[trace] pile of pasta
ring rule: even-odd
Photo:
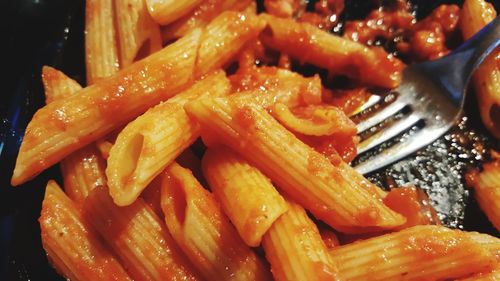
[[[500,239],[484,234],[448,229],[437,222],[430,207],[419,200],[417,189],[409,187],[386,191],[371,183],[348,164],[356,154],[357,134],[355,123],[349,118],[369,97],[367,86],[391,89],[399,84],[404,63],[377,47],[372,47],[330,33],[312,24],[292,18],[295,1],[263,1],[268,13],[256,13],[256,3],[249,1],[192,0],[188,1],[156,0],[87,0],[85,42],[88,86],[84,87],[54,68],[44,66],[42,75],[47,105],[36,112],[26,130],[12,178],[12,185],[22,184],[52,165],[60,163],[64,182],[64,190],[53,180],[47,184],[40,219],[42,242],[48,258],[59,273],[69,280],[477,280],[495,280],[500,277]],[[499,228],[500,208],[500,164],[491,163],[469,178],[488,216]],[[293,60],[327,69],[330,75],[342,75],[364,87],[339,93],[325,87],[319,75],[305,76],[291,70]],[[494,10],[482,0],[466,0],[461,13],[464,36],[469,37],[494,17]],[[490,104],[498,101],[498,66],[492,58],[475,78],[480,100]],[[201,158],[199,146],[205,146]]]

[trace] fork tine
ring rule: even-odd
[[[367,103],[365,103],[354,111],[355,112],[350,113],[350,117],[355,115],[371,107],[376,104],[381,100],[381,96],[379,95],[372,94],[366,102]]]
[[[370,137],[361,142],[358,146],[358,154],[364,153],[364,152],[369,150],[394,137],[410,128],[422,118],[416,113],[412,112],[411,114],[406,116],[390,125],[389,127],[384,129]]]
[[[398,98],[398,99],[387,106],[367,119],[357,124],[358,134],[378,124],[386,119],[391,116],[392,116],[407,106],[407,103]]]
[[[405,140],[385,150],[381,153],[366,161],[361,163],[354,167],[359,172],[362,174],[366,174],[379,169],[406,157],[421,148],[431,143],[436,139],[435,136],[440,136],[446,132],[448,128],[431,128],[425,127]]]

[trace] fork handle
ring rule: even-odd
[[[490,53],[496,49],[500,44],[500,18],[498,15],[496,18],[463,44],[448,55],[437,61],[422,63],[422,70],[428,73],[435,79],[439,79],[442,84],[455,102],[459,105],[461,104],[464,91],[473,73]]]

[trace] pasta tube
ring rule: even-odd
[[[69,197],[76,202],[82,202],[88,195],[91,190],[97,187],[106,185],[105,163],[100,153],[94,145],[90,145],[73,153],[61,161],[61,168],[64,181],[64,190]]]
[[[401,71],[404,66],[402,62],[386,53],[382,49],[374,48],[369,48],[359,43],[340,37],[330,34],[312,25],[305,23],[299,23],[292,19],[279,18],[269,15],[262,16],[267,20],[268,25],[262,36],[263,42],[270,47],[290,55],[302,62],[310,63],[328,69],[331,73],[347,75],[352,78],[358,79],[362,82],[379,87],[392,88],[398,86],[401,80]]]
[[[85,54],[87,81],[89,85],[94,83],[100,79],[107,77],[118,71],[120,67],[118,55],[118,47],[114,22],[115,14],[113,4],[114,0],[86,0],[85,33]]]
[[[328,136],[333,134],[342,135],[355,135],[357,131],[354,122],[349,119],[342,110],[336,107],[332,106],[316,105],[299,108],[292,110],[284,104],[276,102],[271,113],[280,123],[291,131],[294,132],[312,136]]]
[[[205,153],[202,160],[202,167],[204,175],[211,189],[221,204],[224,211],[228,216],[236,228],[239,234],[246,244],[252,247],[256,247],[260,244],[262,237],[268,230],[276,219],[286,212],[288,208],[284,200],[274,187],[269,179],[240,156],[225,147],[214,147],[208,149]]]
[[[469,172],[467,176],[467,181],[468,185],[473,187],[475,197],[477,200],[481,208],[497,230],[500,230],[500,159],[495,161],[483,164],[483,170],[479,172],[475,171]]]
[[[81,147],[103,137],[114,129],[138,115],[154,104],[175,94],[191,81],[191,75],[194,64],[201,31],[197,30],[161,51],[111,76],[81,90],[75,95],[49,104],[37,111],[28,126],[21,146],[12,181],[14,185],[22,183]]]
[[[249,70],[242,73],[237,73],[230,77],[233,87],[238,93],[238,98],[245,102],[256,103],[269,110],[276,103],[282,103],[292,108],[299,106],[314,104],[321,104],[322,100],[322,86],[320,77],[316,75],[312,77],[305,77],[299,74],[285,69],[264,66],[262,67],[254,67]]]
[[[457,280],[460,281],[496,281],[500,280],[500,268],[498,268],[490,272],[485,272],[479,273],[467,278],[459,279]]]
[[[41,215],[39,219],[41,232],[42,244],[50,260],[55,268],[66,278],[73,280],[132,280],[128,275],[109,250],[102,243],[94,229],[89,225],[73,202],[65,195],[56,182],[51,180],[47,185],[43,202],[42,207]]]
[[[165,25],[170,23],[185,15],[198,6],[204,0],[186,0],[182,1],[168,0],[146,0],[147,6],[150,14],[155,21],[160,24]]]
[[[485,126],[496,138],[500,139],[500,68],[498,62],[500,59],[500,50],[498,47],[481,65],[475,72],[472,79],[479,106],[480,115]],[[493,5],[483,0],[466,0],[461,10],[460,21],[460,26],[464,39],[470,38],[496,17],[496,12]]]
[[[228,95],[230,88],[230,84],[222,70],[217,72],[196,83],[188,89],[165,102],[154,107],[127,125],[118,136],[115,143],[110,150],[106,172],[110,193],[115,203],[120,206],[125,206],[131,204],[157,175],[199,137],[199,125],[193,120],[188,117],[183,108],[185,102],[206,96],[217,96]]]
[[[172,235],[178,244],[202,274],[209,280],[271,280],[270,275],[259,258],[244,243],[223,213],[213,196],[203,188],[189,170],[182,167],[175,163],[167,168],[162,187],[161,203],[165,216],[165,221]]]
[[[215,69],[223,67],[231,60],[231,58],[243,48],[245,44],[258,36],[265,26],[265,22],[262,18],[258,17],[253,13],[241,13],[228,11],[221,14],[210,22],[206,27],[201,37],[201,43],[199,49],[194,71],[195,77],[199,77]],[[239,39],[235,40],[236,35]]]
[[[279,218],[276,221],[265,235],[262,243],[274,277],[276,281],[297,280],[341,280],[337,275],[337,270],[331,258],[316,226],[309,218],[302,207],[288,200],[288,211]]]
[[[92,144],[73,153],[61,161],[61,168],[63,176],[65,192],[70,198],[76,202],[80,202],[88,196],[89,191],[97,186],[101,186],[106,184],[105,167],[104,161],[100,155],[95,146]],[[44,66],[42,70],[42,78],[45,90],[46,100],[47,103],[60,99],[68,97],[79,91],[81,87],[77,82],[55,69],[50,67]]]
[[[370,193],[363,189],[363,184],[359,180],[363,176],[353,177],[346,176],[346,170],[355,173],[353,169],[343,162],[336,166],[332,164],[322,155],[300,141],[290,132],[283,127],[263,109],[254,105],[239,105],[236,101],[229,98],[208,98],[188,103],[185,108],[188,113],[195,117],[205,128],[217,135],[221,142],[235,150],[247,159],[265,174],[293,199],[309,210],[318,218],[324,221],[334,228],[346,232],[363,232],[391,228],[401,225],[405,222],[404,218],[387,207],[377,198],[372,197]]]
[[[123,68],[137,60],[145,57],[152,53],[156,52],[162,48],[162,42],[160,29],[158,25],[151,17],[148,11],[145,0],[115,0],[118,34],[120,50],[120,61]]]
[[[205,0],[197,7],[189,13],[166,27],[162,31],[162,35],[164,42],[183,37],[194,29],[204,27],[214,19],[218,15],[224,11],[241,11],[251,3],[251,0]],[[185,2],[193,1],[194,0],[189,0]],[[180,3],[184,1],[176,1]]]
[[[46,101],[46,105],[56,100],[64,98],[72,95],[76,92],[82,89],[81,88],[80,84],[76,81],[68,77],[62,72],[56,69],[49,66],[43,66],[42,71],[42,81],[43,83]]]
[[[15,186],[27,181],[69,154],[93,141],[97,140],[141,114],[150,107],[169,98],[188,86],[192,80],[200,77],[193,76],[194,71],[200,75],[206,74],[199,70],[195,71],[195,62],[209,72],[227,63],[245,43],[255,38],[264,26],[262,21],[254,15],[227,12],[220,15],[221,20],[215,19],[215,23],[229,26],[227,28],[211,25],[206,28],[205,33],[212,34],[223,41],[210,40],[209,36],[203,37],[215,45],[203,44],[204,48],[210,49],[215,48],[218,52],[204,50],[197,56],[202,31],[197,29],[160,51],[126,68],[114,75],[84,89],[74,96],[56,101],[38,110],[28,125],[20,150],[11,182]],[[215,30],[231,30],[230,36],[216,36]],[[224,48],[215,46],[224,44]]]
[[[113,145],[113,143],[109,141],[105,140],[100,140],[102,141],[97,141],[96,144],[97,148],[101,154],[102,158],[106,159],[106,161],[109,157],[109,154],[111,149]]]
[[[85,201],[83,210],[99,233],[103,236],[105,240],[117,254],[123,262],[132,277],[136,280],[200,280],[188,261],[177,246],[161,221],[142,199],[136,200],[132,205],[125,207],[119,207],[114,204],[105,187],[98,187],[91,192]]]
[[[441,226],[416,226],[397,232],[380,236],[334,248],[330,252],[338,268],[340,275],[347,280],[438,280],[451,279],[463,277],[476,273],[490,270],[497,265],[496,257],[473,239],[467,233],[455,230],[451,230]]]

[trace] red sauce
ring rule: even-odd
[[[430,233],[427,235],[412,236],[408,238],[407,247],[411,254],[423,260],[443,257],[447,255],[451,255],[459,251],[468,251],[479,248],[477,244],[467,241],[464,236],[457,232],[442,233],[442,232],[437,231],[434,233]]]
[[[333,165],[337,166],[343,161],[348,163],[356,157],[357,153],[357,145],[360,139],[356,136],[343,136],[339,135],[323,136],[307,136],[299,134],[296,134],[297,137],[320,153],[324,155]]]
[[[244,69],[244,71],[239,71],[235,74],[229,77],[233,87],[233,90],[237,92],[260,89],[261,90],[273,89],[278,87],[280,81],[278,75],[277,77],[278,68],[272,67],[256,67],[252,68]]]
[[[307,170],[312,174],[317,175],[323,172],[331,170],[331,167],[326,159],[319,154],[312,152],[314,153],[309,153],[307,160]]]
[[[356,220],[358,221],[359,225],[375,225],[379,222],[381,218],[377,207],[371,204],[369,206],[356,215]]]
[[[349,115],[368,101],[371,94],[366,88],[362,87],[346,90],[332,90],[324,89],[323,94],[323,98],[324,102],[335,106],[342,109],[347,115]]]
[[[344,0],[320,0],[315,3],[314,8],[314,12],[305,12],[301,14],[298,18],[298,22],[307,22],[318,27],[319,28],[325,30],[331,30],[334,26],[338,24],[340,15],[344,9]]]
[[[262,223],[266,221],[267,220],[269,216],[268,212],[269,208],[270,207],[266,205],[262,205],[257,208],[252,208],[248,214],[247,213],[247,218],[246,222],[244,226],[244,232],[247,233],[251,233],[253,234],[260,230],[262,230]]]
[[[264,5],[266,12],[272,15],[280,17],[287,17],[289,18],[297,14],[303,7],[302,1],[298,0],[265,0]]]
[[[405,67],[405,64],[391,54],[386,53],[382,47],[374,47],[369,49],[365,49],[365,52],[370,52],[369,55],[362,56],[357,54],[354,54],[348,58],[353,62],[353,65],[357,66],[356,71],[360,73],[352,77],[359,77],[361,81],[368,82],[373,84],[377,83],[385,85],[388,88],[393,88],[399,85],[401,80],[401,73]]]
[[[330,229],[325,226],[318,226],[319,228],[320,234],[323,241],[328,249],[331,249],[340,246],[340,243],[338,238],[336,234]]]
[[[256,123],[255,116],[254,116],[251,108],[247,106],[242,106],[244,107],[239,108],[236,113],[235,116],[235,120],[240,126],[248,131],[255,129]]]
[[[440,224],[436,212],[432,207],[426,194],[421,190],[414,187],[403,187],[392,189],[383,200],[383,201],[388,207],[402,215],[408,220],[403,226],[399,227],[401,229],[417,225]]]
[[[68,116],[66,112],[65,111],[65,107],[63,107],[51,112],[50,117],[50,123],[61,131],[66,131],[67,126],[69,122]]]
[[[365,20],[346,22],[344,36],[352,40],[369,45],[373,45],[382,38],[387,41],[391,41],[395,43],[397,51],[403,55],[411,57],[410,61],[419,61],[439,58],[447,54],[450,50],[447,45],[457,28],[460,10],[458,6],[454,5],[442,5],[437,8],[427,17],[421,21],[417,22],[411,11],[409,4],[404,0],[398,0],[395,5],[388,7],[382,7],[377,10],[371,12]]]
[[[125,103],[127,102],[127,98],[124,96],[130,95],[130,85],[135,78],[131,75],[127,75],[129,76],[119,77],[111,80],[107,83],[101,83],[95,87],[101,87],[103,95],[95,99],[94,102],[99,110],[102,116],[109,119],[116,119],[117,115],[119,116],[120,112],[123,108],[126,108]]]
[[[386,39],[393,38],[401,34],[410,29],[416,20],[410,10],[410,8],[406,1],[398,0],[393,8],[382,7],[377,10],[372,11],[364,20],[347,22],[345,23],[344,36],[354,41],[369,45],[374,44],[376,39],[381,37]]]
[[[465,178],[467,187],[471,187],[472,188],[476,185],[477,179],[479,175],[479,169],[475,168],[470,170],[466,173]]]
[[[413,34],[410,40],[411,51],[417,60],[426,60],[439,58],[450,52],[450,49],[446,46],[447,39],[451,36],[458,26],[460,8],[455,5],[441,5],[436,9],[426,18],[415,25],[412,30]]]

